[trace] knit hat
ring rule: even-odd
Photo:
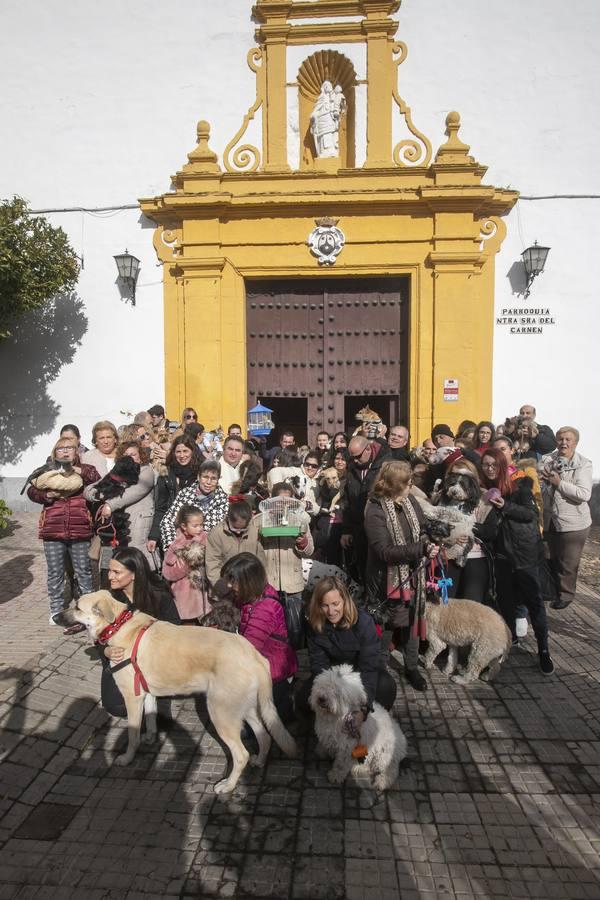
[[[442,434],[454,439],[454,435],[450,427],[446,424],[438,424],[433,427],[431,434],[431,439],[434,440],[436,436]]]

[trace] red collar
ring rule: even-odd
[[[118,632],[123,625],[133,617],[133,610],[126,609],[110,624],[105,628],[103,630],[97,638],[96,642],[103,645],[107,644],[111,637]]]

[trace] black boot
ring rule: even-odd
[[[428,687],[428,684],[426,680],[416,668],[412,669],[405,668],[404,673],[407,682],[416,690],[422,692],[427,691]]]
[[[538,657],[539,655],[539,663],[540,669],[544,675],[550,675],[554,673],[555,669],[554,664],[551,658],[550,653],[547,647],[539,650]]]

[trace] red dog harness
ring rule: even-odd
[[[136,697],[139,696],[142,690],[147,693],[149,692],[148,684],[138,665],[137,660],[140,642],[144,634],[155,622],[149,624],[142,627],[136,636],[130,658],[122,661],[115,666],[111,666],[112,674],[131,664],[134,670],[134,692]],[[106,645],[112,636],[118,632],[123,625],[132,618],[133,614],[132,610],[126,610],[119,615],[115,621],[106,627],[97,638],[96,642],[102,645]]]

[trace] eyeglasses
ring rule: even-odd
[[[351,458],[353,461],[357,461],[361,460],[367,448],[366,448],[357,455],[352,455]]]
[[[140,434],[138,434],[138,439],[141,440],[150,437],[150,435],[148,432],[144,432]]]
[[[482,463],[482,468],[492,470],[497,470],[499,466],[495,463],[484,463],[486,462]]]
[[[184,418],[186,419],[190,419],[197,420],[197,414],[186,414]]]
[[[314,463],[304,463],[304,468],[314,469],[318,469],[319,467],[319,465]]]

